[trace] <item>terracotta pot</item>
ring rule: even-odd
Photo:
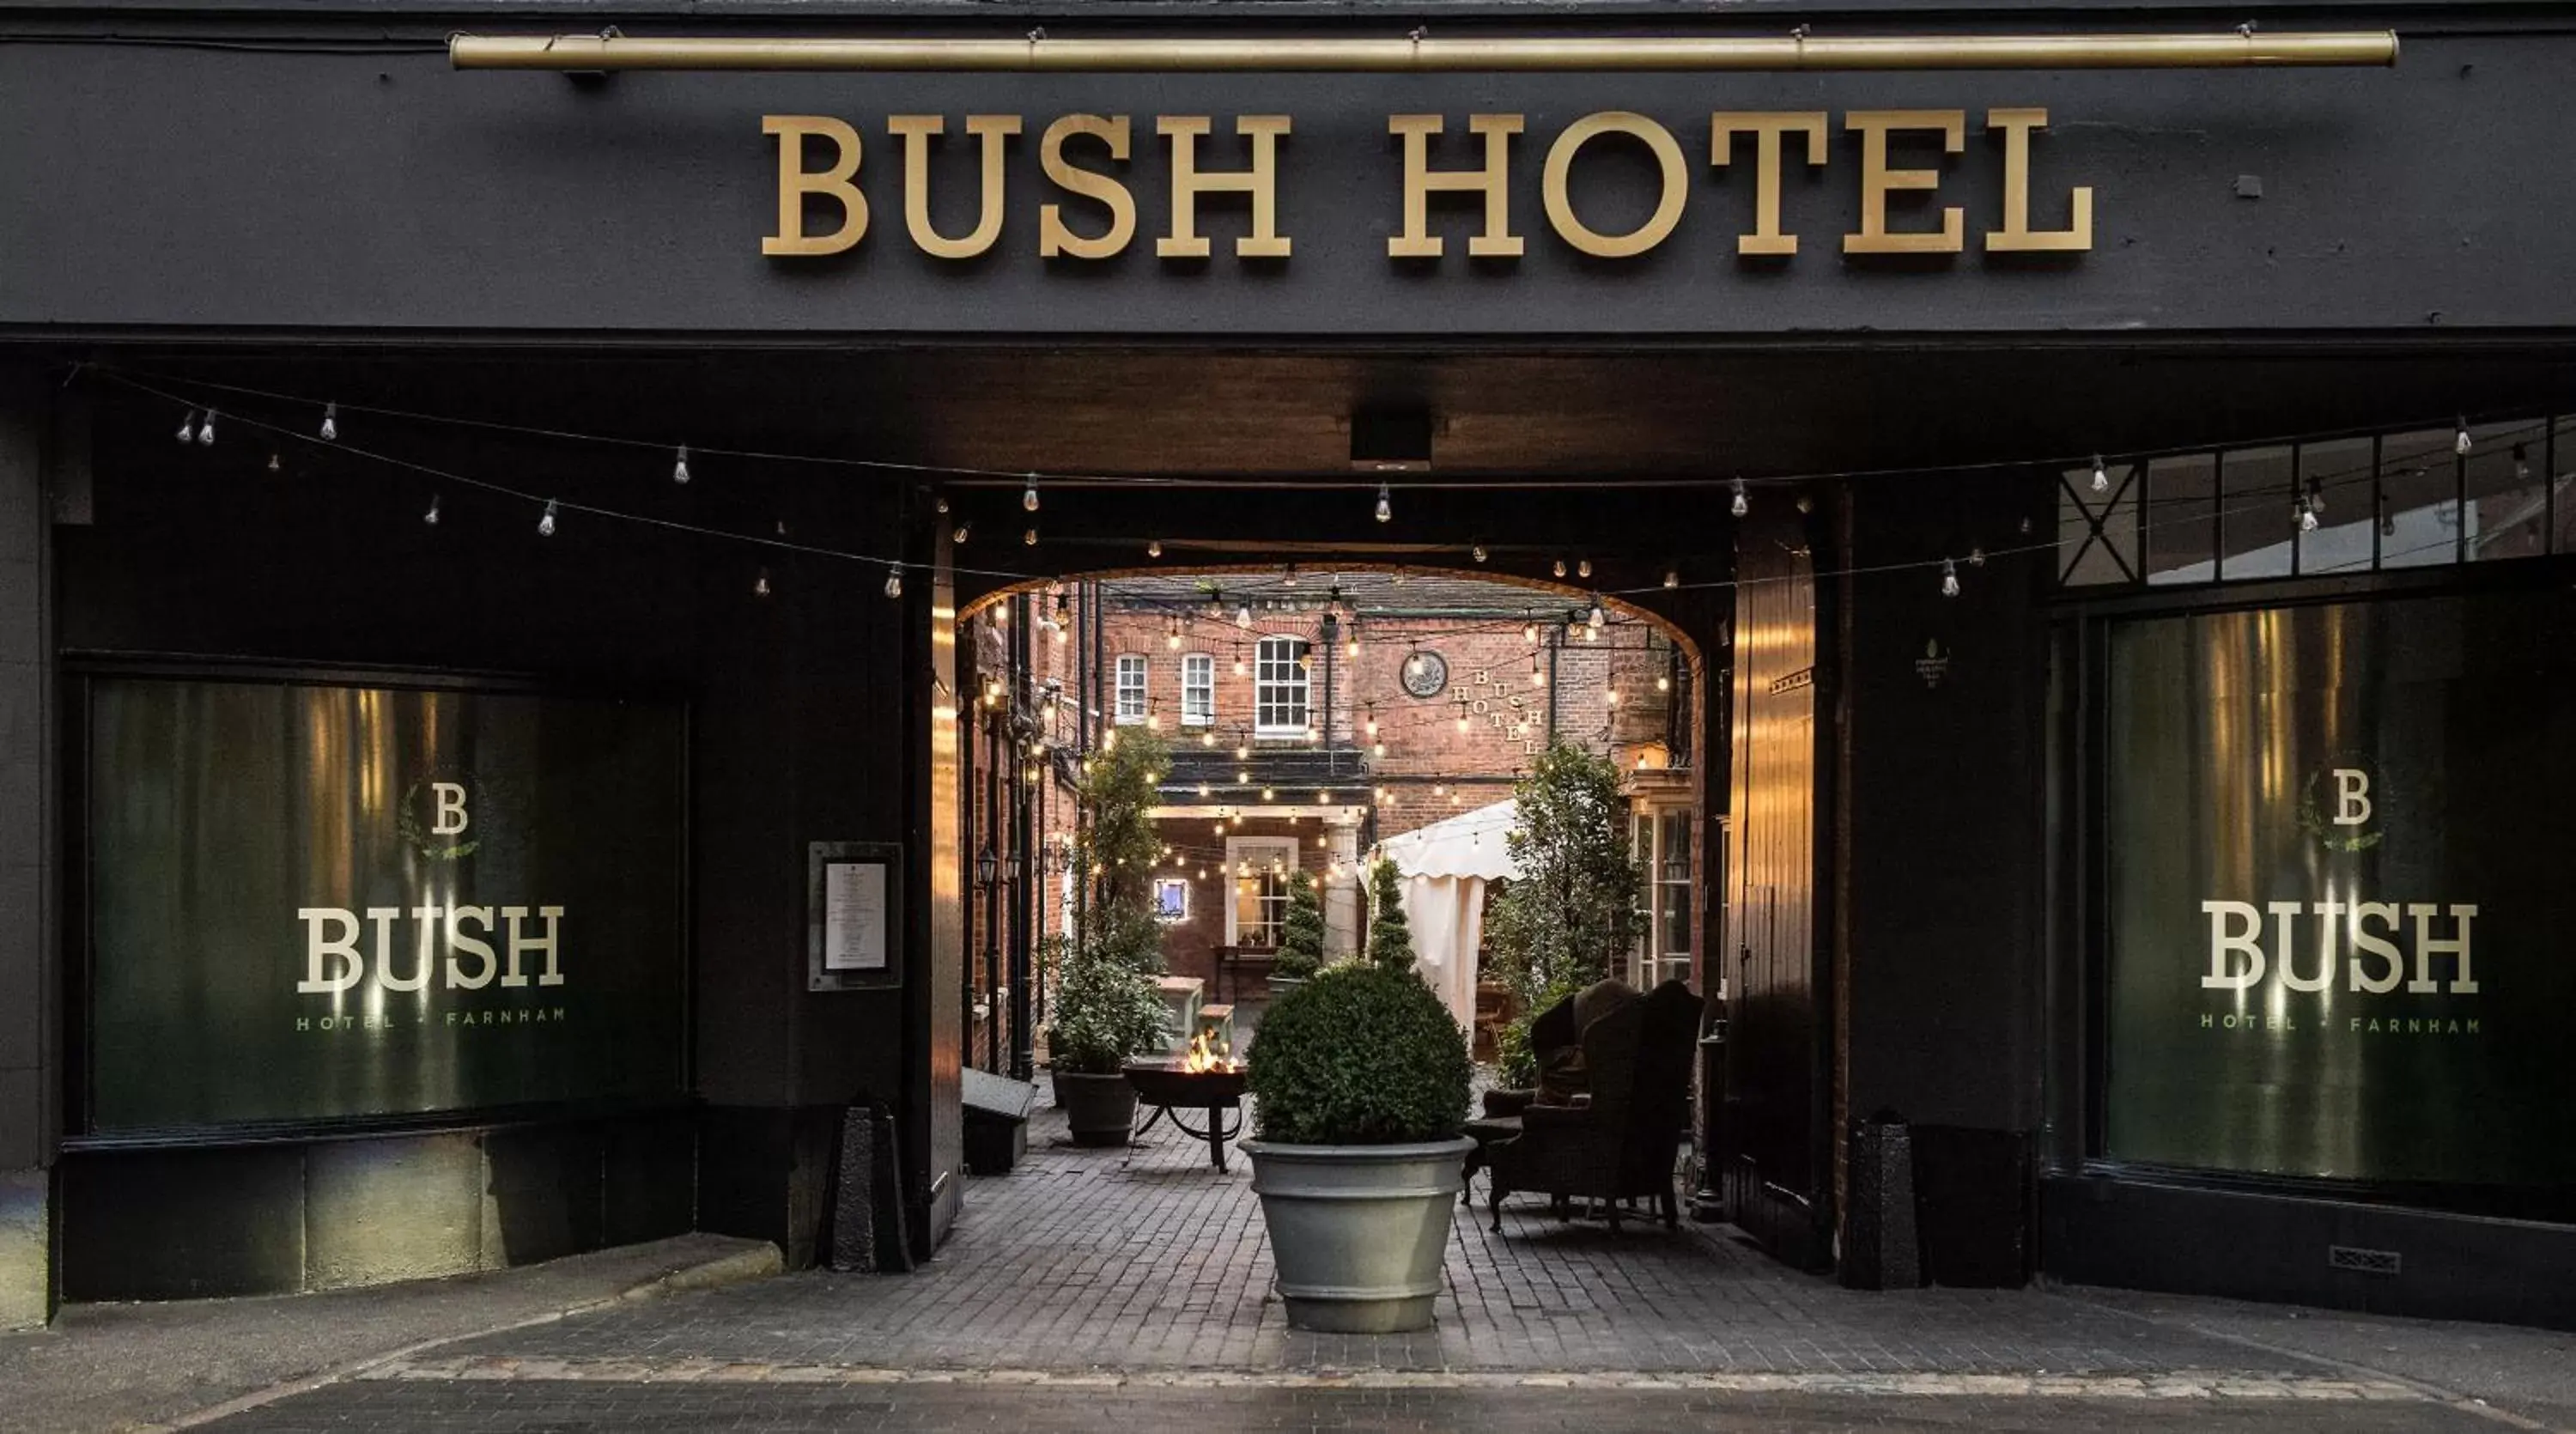
[[[1080,1146],[1106,1147],[1127,1145],[1136,1107],[1136,1092],[1123,1073],[1100,1075],[1057,1070],[1051,1073],[1056,1104],[1066,1112],[1072,1140]]]

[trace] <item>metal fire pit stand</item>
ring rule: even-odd
[[[1212,1165],[1220,1173],[1227,1172],[1226,1146],[1242,1132],[1241,1099],[1246,1083],[1242,1071],[1187,1072],[1176,1063],[1129,1062],[1124,1072],[1138,1093],[1139,1105],[1150,1109],[1130,1133],[1133,1141],[1165,1118],[1184,1134],[1207,1141]],[[1194,1129],[1181,1114],[1182,1110],[1204,1110],[1205,1126]]]

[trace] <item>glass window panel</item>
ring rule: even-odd
[[[2538,556],[2547,552],[2546,419],[2529,419],[2472,427],[2473,448],[2462,464],[2466,555],[2473,561]]]
[[[2374,439],[2366,437],[2300,445],[2297,454],[2302,497],[2317,511],[2318,527],[2299,535],[2299,572],[2308,575],[2369,571],[2375,558],[2374,493]]]
[[[1148,713],[1147,660],[1143,655],[1121,655],[1116,659],[1115,680],[1115,720],[1120,723],[1135,723],[1144,721]]]
[[[2218,496],[2214,455],[2198,454],[2153,460],[2148,476],[2149,494],[2145,540],[2146,580],[2153,585],[2208,582],[2215,576]]]
[[[1202,727],[1212,725],[1214,718],[1214,658],[1208,654],[1189,654],[1184,656],[1182,666],[1182,701],[1181,720],[1185,726]]]
[[[2388,436],[2382,440],[2380,463],[2379,561],[2383,569],[2448,564],[2457,560],[2460,532],[2454,429],[2445,428]]]
[[[2069,586],[2134,583],[2138,558],[2139,465],[2111,464],[2104,471],[2110,487],[2103,494],[2092,493],[2092,467],[2065,472],[2060,494],[2059,556],[2062,583]],[[2093,517],[2102,516],[2102,530],[2098,539],[2093,532]]]
[[[1297,638],[1272,637],[1261,639],[1256,647],[1255,664],[1256,731],[1266,735],[1303,735],[1309,724],[1307,671],[1304,661],[1308,644]]]
[[[2220,474],[2224,497],[2221,531],[2220,575],[2228,580],[2289,576],[2305,498],[2297,484],[2290,446],[2227,451],[2220,460]]]

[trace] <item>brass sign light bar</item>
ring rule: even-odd
[[[1038,32],[1021,39],[783,37],[630,37],[614,33],[510,36],[453,35],[448,46],[455,68],[555,71],[980,72],[1357,72],[1396,73],[1585,72],[1735,72],[2249,68],[2392,66],[2400,46],[2394,31],[2271,33],[2248,27],[2217,34],[2076,34],[1885,36],[1460,38],[1388,37],[1051,39]]]

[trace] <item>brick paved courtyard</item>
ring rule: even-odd
[[[1243,1156],[1222,1176],[1209,1167],[1204,1145],[1162,1127],[1130,1150],[1082,1150],[1061,1144],[1061,1119],[1048,1110],[1033,1127],[1030,1158],[1009,1176],[971,1181],[963,1224],[927,1267],[904,1276],[808,1274],[584,1318],[460,1347],[454,1354],[654,1363],[667,1360],[959,1370],[1296,1370],[2119,1374],[2174,1369],[2279,1374],[2289,1367],[2240,1345],[2151,1329],[2130,1316],[2037,1292],[1930,1290],[1866,1295],[1792,1271],[1708,1228],[1629,1224],[1615,1237],[1598,1223],[1554,1221],[1536,1196],[1508,1202],[1499,1236],[1478,1217],[1456,1221],[1436,1330],[1405,1336],[1314,1335],[1290,1330],[1268,1288],[1273,1269]]]
[[[1435,1331],[1400,1337],[1314,1336],[1289,1330],[1267,1289],[1272,1268],[1243,1160],[1222,1176],[1208,1167],[1204,1145],[1165,1128],[1129,1151],[1078,1150],[1060,1143],[1061,1120],[1042,1111],[1029,1160],[1012,1176],[972,1181],[962,1226],[926,1268],[901,1277],[810,1273],[592,1310],[374,1362],[322,1387],[280,1390],[207,1427],[229,1430],[795,1430],[1132,1429],[1521,1431],[1586,1429],[2006,1431],[2011,1434],[2104,1430],[2378,1431],[2556,1427],[2555,1359],[2566,1337],[2450,1326],[2423,1347],[2451,1351],[2410,1375],[2404,1359],[2298,1347],[2228,1328],[2223,1306],[2183,1309],[2043,1290],[1858,1293],[1785,1269],[1711,1229],[1559,1223],[1533,1198],[1508,1207],[1499,1236],[1473,1218],[1457,1223]],[[2444,1375],[2489,1347],[2517,1352],[2530,1419],[2446,1385]],[[2349,1323],[2337,1337],[2378,1339],[2380,1326]]]

